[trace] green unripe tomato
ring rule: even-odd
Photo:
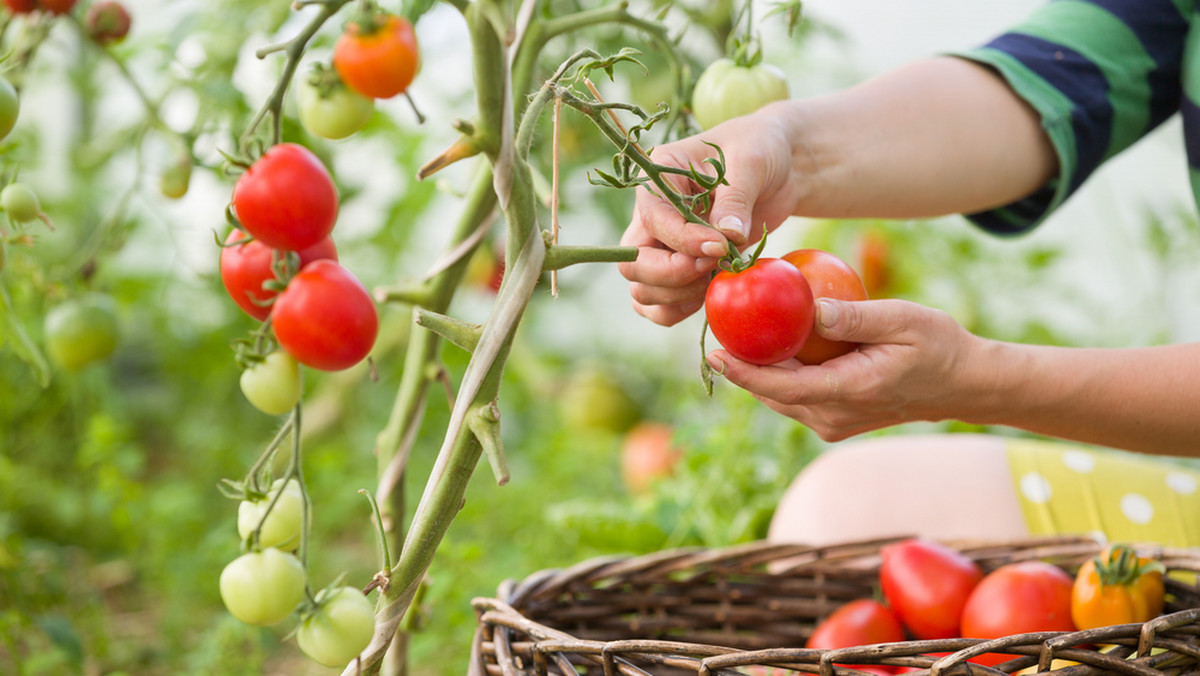
[[[761,63],[751,66],[739,66],[732,59],[722,58],[709,65],[697,80],[692,96],[692,110],[698,124],[705,129],[709,129],[727,120],[754,112],[768,103],[789,98],[787,79],[782,71],[772,65]]]
[[[62,368],[73,371],[110,356],[116,349],[118,338],[118,325],[114,303],[110,297],[102,294],[89,294],[66,302],[52,309],[45,317],[44,328],[45,346],[50,359]]]
[[[344,85],[332,70],[318,70],[300,83],[298,91],[299,115],[302,126],[310,133],[328,139],[343,139],[362,129],[373,116],[375,104],[374,99],[363,95]]]
[[[19,97],[15,87],[7,80],[0,77],[0,140],[5,139],[15,126],[19,115]]]
[[[292,613],[303,598],[306,584],[306,576],[304,566],[296,556],[273,548],[268,548],[261,551],[244,554],[227,565],[219,577],[219,589],[223,602],[232,615],[243,622],[258,626],[270,626],[280,623]]]
[[[284,487],[283,480],[276,480],[272,485],[266,497],[260,500],[244,500],[239,503],[237,526],[240,537],[244,540],[250,537],[261,521],[262,525],[259,535],[259,546],[275,548],[283,550],[293,550],[299,546],[303,527],[303,516],[304,512],[303,497],[298,481],[291,479]],[[271,504],[276,495],[280,495],[272,508]]]
[[[0,190],[0,206],[9,216],[14,221],[20,223],[26,223],[40,218],[43,214],[39,199],[35,191],[26,184],[18,183],[13,183]]]
[[[623,433],[641,418],[641,410],[638,404],[615,377],[597,368],[584,368],[573,373],[557,399],[558,409],[565,423],[569,428],[592,432]]]
[[[192,170],[192,164],[190,156],[184,156],[163,170],[160,176],[160,192],[166,197],[172,199],[180,199],[188,192]]]
[[[282,415],[292,410],[300,400],[302,392],[302,379],[299,365],[295,358],[283,350],[276,350],[265,357],[264,361],[249,366],[240,376],[240,386],[246,399],[261,411],[269,415]]]
[[[360,654],[369,644],[373,636],[375,627],[374,609],[365,595],[359,590],[352,587],[344,586],[320,591],[316,598],[317,608],[303,618],[296,632],[297,643],[303,652],[318,663],[331,667],[343,667]]]

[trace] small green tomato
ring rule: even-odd
[[[272,485],[266,497],[260,500],[244,500],[239,503],[237,526],[240,537],[244,540],[250,537],[261,522],[258,545],[262,547],[270,547],[286,550],[293,550],[299,546],[303,525],[303,496],[298,482],[292,478],[285,486],[282,480],[276,480]],[[280,495],[272,508],[271,504],[276,495]]]
[[[318,663],[331,667],[343,667],[359,655],[369,644],[373,636],[375,627],[374,609],[365,595],[353,587],[344,586],[322,590],[316,597],[317,607],[302,619],[296,633],[297,643],[303,652]]]
[[[343,139],[362,129],[370,120],[374,112],[374,99],[363,95],[347,87],[331,68],[315,68],[313,72],[300,83],[298,91],[299,115],[302,126],[312,134],[329,139]]]
[[[282,415],[292,410],[300,400],[302,392],[302,380],[299,364],[291,355],[282,350],[276,350],[266,356],[263,361],[250,365],[240,376],[240,387],[249,402],[261,411],[269,415]]]
[[[43,217],[43,213],[37,193],[26,184],[18,183],[13,183],[0,190],[0,206],[9,216],[14,221],[20,223],[26,223]]]
[[[261,551],[244,554],[227,565],[220,574],[219,585],[221,597],[229,612],[242,622],[258,626],[270,626],[280,623],[292,613],[303,598],[306,584],[306,574],[303,565],[296,556],[273,548],[268,548]]]
[[[92,293],[62,303],[48,312],[44,321],[44,337],[47,352],[51,360],[59,366],[70,371],[78,370],[89,364],[108,358],[115,350],[118,342],[119,330],[114,300],[105,294]]]
[[[785,75],[777,67],[763,63],[747,66],[739,66],[732,59],[722,58],[709,65],[698,78],[692,96],[692,110],[698,124],[704,129],[709,129],[727,120],[754,112],[768,103],[789,98],[788,84]]]

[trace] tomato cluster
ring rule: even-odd
[[[855,343],[830,341],[814,332],[815,303],[820,297],[856,301],[868,299],[865,287],[854,269],[832,253],[818,249],[798,249],[778,258],[760,258],[741,270],[720,270],[711,280],[705,298],[706,316],[714,336],[735,357],[754,364],[767,365],[795,357],[805,364],[820,364],[858,349]]]
[[[291,142],[272,146],[241,175],[234,186],[231,207],[240,227],[229,232],[222,249],[219,264],[223,285],[236,304],[254,319],[271,322],[272,334],[288,358],[258,354],[242,377],[242,388],[248,399],[267,414],[279,414],[291,409],[300,397],[296,363],[325,371],[344,370],[362,361],[372,349],[378,332],[378,316],[373,299],[358,279],[338,262],[337,250],[331,236],[338,214],[338,191],[325,165],[308,148]]]
[[[809,648],[833,649],[917,639],[942,639],[958,637],[989,639],[1032,632],[1053,631],[1065,632],[1148,620],[1161,613],[1163,606],[1162,564],[1136,555],[1127,545],[1115,545],[1084,564],[1074,576],[1058,566],[1038,559],[1007,563],[985,573],[974,560],[957,550],[936,541],[912,538],[882,547],[879,579],[883,600],[865,599],[844,604],[818,624],[807,643]],[[1013,658],[1012,654],[988,653],[971,658],[971,662],[992,666]],[[856,666],[878,673],[897,673],[895,669],[880,665]]]

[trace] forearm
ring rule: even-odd
[[[968,422],[1005,425],[1060,438],[1149,453],[1200,456],[1200,344],[1118,349],[1034,346],[981,340],[972,369],[978,387],[971,396],[962,399],[970,410],[961,418]]]
[[[777,104],[772,113],[785,116],[794,140],[795,172],[803,186],[795,214],[816,217],[851,217],[914,218],[980,211],[1025,197],[1040,187],[1057,172],[1057,158],[1035,112],[993,71],[961,59],[946,57],[918,62],[835,94]]]

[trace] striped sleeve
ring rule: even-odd
[[[1192,11],[1186,8],[1186,0],[1051,0],[1016,27],[976,49],[954,55],[992,67],[1037,111],[1059,159],[1059,174],[1033,194],[1017,202],[968,216],[976,225],[998,234],[1017,234],[1033,228],[1065,202],[1102,163],[1131,145],[1180,109],[1181,65]]]

